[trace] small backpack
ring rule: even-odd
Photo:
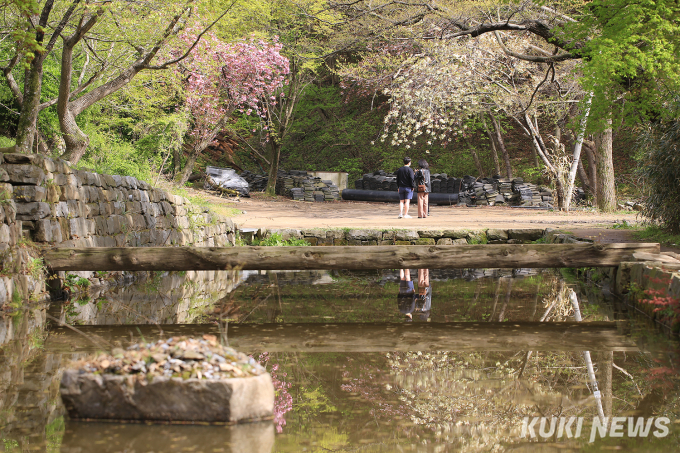
[[[418,192],[426,192],[425,178],[421,169],[417,169],[415,173],[415,180],[417,191]]]

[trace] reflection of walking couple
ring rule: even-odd
[[[414,287],[414,283],[411,279],[411,271],[403,268],[400,272],[400,278],[398,298],[398,305],[400,312],[404,314],[407,322],[413,321],[413,314],[417,313],[421,321],[430,321],[431,302],[432,290],[429,277],[429,269],[418,269],[418,286],[417,293]]]

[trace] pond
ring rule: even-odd
[[[569,272],[530,269],[432,270],[339,271],[214,271],[118,275],[68,300],[36,305],[0,320],[0,451],[99,452],[296,452],[300,451],[425,452],[537,450],[545,451],[623,449],[631,451],[678,451],[680,444],[680,385],[677,374],[678,346],[640,315],[592,284],[579,284]],[[58,395],[60,375],[70,362],[110,345],[126,346],[164,336],[213,334],[257,359],[272,373],[277,391],[274,421],[233,426],[118,424],[68,421]],[[586,324],[573,324],[576,307]],[[578,292],[577,306],[569,296],[570,287]],[[609,427],[601,427],[600,415],[610,419]]]

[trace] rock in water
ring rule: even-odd
[[[274,405],[274,388],[270,376],[263,367],[244,354],[217,344],[215,337],[207,335],[202,340],[190,339],[183,337],[159,341],[153,344],[133,345],[126,351],[116,350],[113,355],[103,354],[91,360],[76,362],[73,368],[64,372],[60,388],[62,399],[70,417],[76,419],[95,419],[176,422],[230,423],[272,418]]]

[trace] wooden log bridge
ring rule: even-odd
[[[635,252],[658,254],[660,249],[659,243],[639,243],[581,244],[536,244],[389,246],[336,246],[264,247],[253,246],[233,247],[162,247],[100,248],[53,248],[44,254],[45,263],[52,271],[158,271],[211,270],[307,270],[332,269],[365,270],[406,268],[410,269],[427,268],[434,269],[475,268],[547,268],[612,267],[632,257]]]
[[[370,270],[376,269],[419,268],[547,268],[578,267],[611,267],[631,258],[632,254],[638,252],[658,254],[660,250],[659,243],[643,244],[615,243],[611,244],[510,244],[488,245],[414,246],[338,246],[316,247],[312,246],[292,247],[152,247],[108,248],[57,248],[47,251],[44,257],[48,267],[55,271],[83,271],[226,270],[232,269],[253,270],[306,270],[329,269]]]
[[[634,342],[620,333],[617,324],[612,322],[453,322],[433,323],[296,323],[274,324],[228,324],[228,340],[230,346],[252,353],[261,352],[377,352],[400,351],[539,351],[639,351]],[[77,326],[81,333],[109,343],[126,345],[141,340],[156,341],[162,334],[165,338],[180,335],[200,336],[204,334],[221,335],[217,325],[176,324],[171,325],[99,326]],[[51,329],[59,335],[48,335],[44,350],[51,352],[93,352],[100,348],[97,343],[92,343],[67,328],[60,327]],[[73,341],[73,335],[78,336],[78,341]]]

